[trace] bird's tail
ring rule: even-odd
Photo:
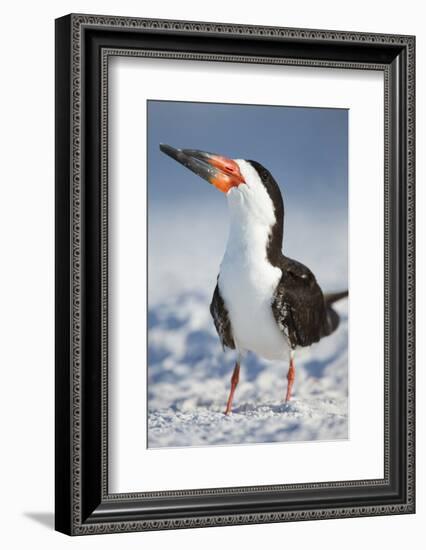
[[[326,304],[329,305],[333,304],[335,302],[348,296],[348,290],[343,291],[334,293],[329,293],[324,295],[324,299]]]
[[[348,290],[339,292],[326,294],[325,293],[324,298],[326,306],[326,317],[327,321],[324,325],[324,335],[329,335],[335,331],[339,325],[340,321],[340,317],[338,313],[331,307],[333,303],[339,300],[348,296]]]

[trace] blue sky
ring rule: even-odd
[[[230,157],[259,161],[273,174],[283,193],[285,210],[283,250],[285,254],[304,263],[312,270],[325,291],[347,288],[348,271],[348,111],[339,109],[308,108],[159,101],[148,101],[148,249],[149,303],[164,301],[184,291],[196,290],[210,294],[213,290],[226,243],[228,228],[228,213],[226,196],[159,150],[159,143],[166,143],[175,147],[200,149]]]
[[[287,199],[308,206],[314,204],[319,207],[347,209],[348,139],[348,111],[341,109],[308,108],[162,101],[148,101],[148,173],[150,205],[168,201],[208,201],[212,203],[223,203],[223,197],[205,182],[160,152],[158,146],[162,142],[180,148],[193,148],[221,154],[233,158],[256,160],[268,168],[279,184]]]

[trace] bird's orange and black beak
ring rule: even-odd
[[[196,174],[209,182],[221,191],[226,193],[231,189],[245,182],[238,165],[235,161],[226,157],[197,150],[187,149],[177,149],[165,144],[160,144],[161,151],[177,161]]]

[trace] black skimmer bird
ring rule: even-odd
[[[311,270],[301,263],[282,254],[284,207],[280,188],[268,170],[256,161],[231,159],[218,155],[191,149],[177,149],[161,143],[160,150],[179,162],[226,194],[230,213],[230,227],[228,240],[210,307],[215,326],[223,347],[237,350],[238,356],[231,379],[231,387],[225,414],[231,413],[234,395],[239,379],[241,359],[248,350],[270,360],[287,359],[289,363],[285,401],[290,401],[295,377],[294,353],[297,348],[309,346],[334,332],[339,325],[339,315],[332,307],[333,303],[347,296],[347,291],[324,295]]]

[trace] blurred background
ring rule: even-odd
[[[335,334],[308,350],[304,350],[296,360],[297,376],[295,398],[290,404],[282,405],[286,381],[287,364],[271,364],[250,354],[245,362],[235,400],[236,410],[231,418],[223,418],[222,410],[227,396],[234,358],[232,352],[223,353],[209,313],[209,306],[227,239],[228,217],[226,197],[206,182],[160,152],[159,143],[166,143],[175,147],[200,149],[234,158],[259,161],[272,173],[281,188],[285,210],[283,250],[285,254],[306,264],[315,274],[324,292],[348,288],[348,110],[335,109],[158,101],[148,101],[148,361],[149,445],[155,447],[189,445],[223,444],[347,438],[347,299],[337,306],[342,317],[341,327]]]

